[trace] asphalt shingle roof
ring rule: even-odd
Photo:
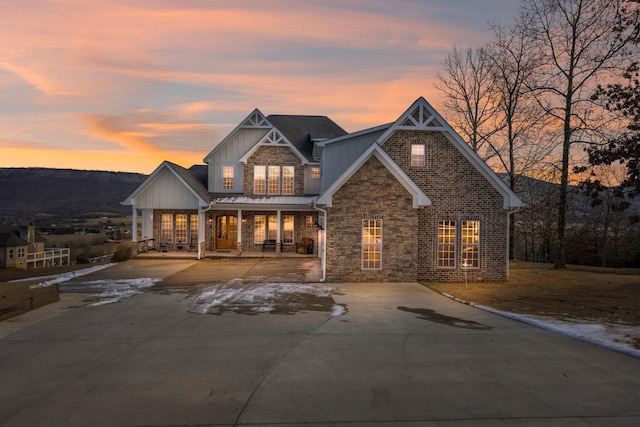
[[[325,116],[284,115],[268,115],[267,120],[281,132],[308,160],[313,161],[312,151],[313,147],[312,139],[328,139],[338,137],[348,133],[329,118]]]

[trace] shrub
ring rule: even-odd
[[[131,257],[132,253],[132,250],[130,246],[122,245],[118,247],[114,253],[112,258],[112,262],[122,262],[127,260]]]

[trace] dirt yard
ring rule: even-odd
[[[511,262],[509,281],[502,282],[464,283],[439,283],[425,282],[424,285],[439,292],[448,294],[468,302],[472,302],[512,313],[548,316],[563,320],[573,320],[580,319],[608,323],[640,326],[640,269],[617,269],[575,266],[568,266],[567,270],[553,270],[551,266],[518,262]]]

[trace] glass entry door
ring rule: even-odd
[[[237,216],[227,215],[229,216],[221,216],[217,218],[216,237],[216,249],[237,249],[237,241],[238,221]]]

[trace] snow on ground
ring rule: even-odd
[[[347,312],[346,307],[336,304],[330,295],[335,292],[335,288],[324,284],[286,283],[247,283],[240,279],[236,279],[228,282],[210,286],[190,300],[193,312],[200,314],[220,314],[226,311],[245,314],[273,313],[292,314],[302,311],[308,310],[329,312],[331,316],[340,316]]]
[[[249,314],[270,313],[281,313],[292,314],[303,310],[326,311],[333,317],[347,314],[347,309],[344,305],[336,304],[331,296],[337,289],[324,284],[286,283],[262,283],[259,279],[267,279],[255,277],[250,283],[237,278],[228,282],[211,286],[190,299],[193,312],[201,314],[220,314],[226,311]],[[443,295],[462,303],[506,317],[527,323],[541,328],[603,346],[635,357],[640,358],[640,351],[633,346],[640,344],[640,327],[614,324],[601,324],[587,320],[563,321],[549,317],[524,315],[505,312],[471,302],[464,301],[447,294]],[[36,288],[58,284],[61,292],[90,292],[97,300],[88,306],[98,306],[117,302],[140,293],[162,280],[157,278],[145,278],[110,280],[102,280],[67,283],[72,279],[110,267],[115,264],[106,264],[57,275],[19,279],[10,282],[16,282],[49,279],[30,286]]]
[[[135,279],[97,280],[92,281],[63,283],[59,284],[60,291],[70,293],[75,292],[90,293],[92,298],[97,298],[98,300],[87,305],[89,306],[97,306],[119,302],[123,299],[131,297],[135,295],[141,294],[143,289],[152,287],[156,283],[162,280],[158,278],[137,278]]]
[[[46,287],[65,282],[79,276],[80,277],[112,266],[116,264],[111,263],[109,264],[100,265],[78,270],[56,275],[44,276],[13,280],[8,283],[30,281],[45,279],[49,279],[42,282],[31,285],[30,289]]]
[[[561,320],[546,316],[538,316],[518,314],[497,310],[493,308],[470,302],[468,302],[444,293],[443,295],[462,303],[512,319],[536,326],[540,328],[558,333],[575,338],[611,349],[640,359],[640,351],[634,345],[640,344],[640,327],[627,325],[615,324],[601,324],[596,322],[585,320],[577,320],[573,321]]]

